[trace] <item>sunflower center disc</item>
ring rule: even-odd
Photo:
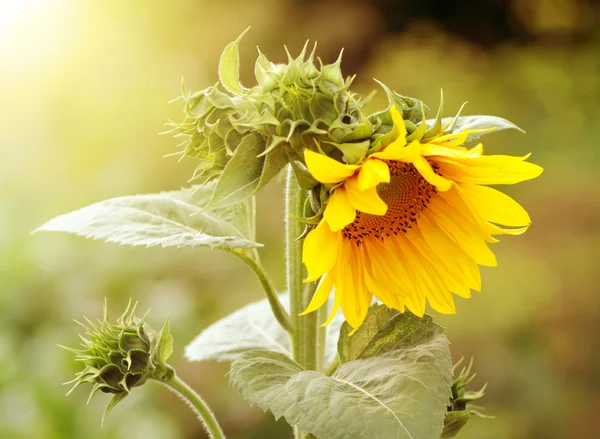
[[[425,210],[431,198],[438,191],[435,187],[426,181],[412,164],[393,161],[387,161],[390,171],[390,184],[380,184],[377,188],[378,194],[388,207],[386,215],[380,216],[357,212],[355,221],[343,229],[344,238],[355,240],[357,244],[361,244],[364,239],[373,236],[380,239],[393,235],[397,235],[401,232],[405,233],[416,223],[419,213]]]

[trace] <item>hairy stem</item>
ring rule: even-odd
[[[258,258],[258,254],[255,252],[254,257],[245,253],[234,253],[238,256],[254,271],[266,295],[272,311],[276,319],[279,323],[288,333],[292,333],[294,329],[292,322],[289,315],[281,303],[274,285],[272,281],[264,269]]]
[[[303,216],[305,198],[306,194],[299,186],[292,168],[288,167],[286,190],[286,273],[287,287],[290,297],[290,311],[295,330],[292,340],[293,357],[301,365],[305,366],[305,350],[304,317],[298,315],[304,310],[306,305],[303,280],[304,274],[302,263],[302,243],[297,239],[302,233],[303,225],[293,218]]]
[[[295,330],[291,337],[293,357],[300,365],[310,370],[316,370],[318,365],[317,357],[317,312],[304,316],[299,315],[307,306],[315,291],[316,283],[304,284],[305,271],[302,262],[302,243],[299,239],[305,226],[295,219],[304,216],[304,207],[307,197],[306,191],[302,190],[298,184],[291,165],[288,169],[286,185],[286,272],[287,286],[290,296],[290,308]],[[296,439],[306,438],[297,426],[294,429],[294,435]]]
[[[211,439],[225,439],[225,436],[214,414],[203,399],[190,387],[184,382],[174,373],[173,373],[169,379],[161,382],[188,403],[188,404],[195,412]]]
[[[338,354],[334,359],[333,361],[325,372],[326,377],[327,376],[330,376],[337,370],[340,365],[340,358]]]

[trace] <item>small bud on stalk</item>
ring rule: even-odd
[[[457,435],[460,430],[466,425],[472,414],[482,418],[492,418],[494,417],[484,415],[480,411],[483,407],[472,405],[471,402],[482,398],[487,384],[482,387],[479,391],[467,391],[465,387],[475,378],[476,374],[471,374],[473,359],[471,359],[468,366],[463,368],[452,384],[452,396],[444,422],[444,428],[440,439],[452,438]],[[453,368],[453,373],[463,361],[463,360],[462,358]]]
[[[156,332],[145,323],[146,314],[141,319],[134,316],[137,304],[132,305],[130,301],[125,311],[117,320],[116,324],[109,323],[107,307],[105,303],[103,319],[96,324],[86,318],[87,325],[77,322],[87,331],[80,337],[83,342],[81,350],[60,346],[76,354],[76,361],[83,363],[84,369],[77,374],[75,379],[64,384],[74,384],[68,394],[83,383],[91,383],[92,387],[88,401],[99,391],[114,395],[106,409],[102,420],[114,406],[128,395],[133,387],[141,386],[149,379],[165,381],[175,374],[173,370],[165,364],[172,351],[172,337],[168,331],[168,319],[160,332]]]

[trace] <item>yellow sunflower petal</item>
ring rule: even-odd
[[[495,256],[486,244],[485,241],[481,235],[481,231],[471,222],[465,218],[457,218],[455,214],[439,207],[433,202],[428,206],[428,210],[441,228],[453,238],[460,247],[474,259],[477,264],[487,266],[497,266],[497,262]]]
[[[437,269],[430,264],[426,257],[413,246],[410,240],[403,236],[403,246],[407,258],[406,262],[417,279],[427,299],[432,307],[437,311],[444,314],[454,314],[456,310],[453,298],[449,289],[441,278]]]
[[[483,185],[508,184],[514,184],[538,177],[543,172],[543,168],[535,164],[524,161],[530,156],[517,157],[498,155],[491,156],[486,156],[465,158],[451,157],[436,157],[435,161],[439,166],[442,174],[451,179],[458,182],[469,183]]]
[[[304,153],[306,165],[312,176],[318,181],[322,183],[338,183],[352,176],[359,167],[360,166],[343,164],[332,158],[306,149]]]
[[[420,156],[413,162],[413,164],[419,172],[430,184],[434,185],[437,189],[441,191],[445,191],[449,190],[452,186],[452,181],[445,178],[435,173],[433,169],[427,160]]]
[[[390,173],[388,165],[384,162],[376,159],[368,159],[362,166],[358,174],[357,183],[358,188],[362,191],[374,188],[382,182],[389,183],[390,179]]]
[[[427,143],[421,145],[421,154],[426,157],[431,156],[461,157],[478,157],[482,155],[483,151],[482,143],[470,149],[462,147],[450,147],[434,144],[436,143]]]
[[[319,284],[312,299],[308,306],[300,315],[302,316],[310,313],[315,311],[319,308],[325,304],[331,291],[333,287],[333,276],[326,274],[320,279]]]
[[[306,237],[303,244],[303,254],[302,258],[308,272],[308,280],[311,281],[318,279],[321,275],[330,271],[335,264],[343,238],[341,232],[332,232],[326,221],[321,221],[317,227],[310,232]]]
[[[528,230],[529,226],[522,227],[516,228],[503,228],[491,223],[488,223],[488,227],[491,233],[495,235],[500,235],[504,234],[509,235],[520,235],[524,233]]]
[[[325,327],[329,325],[332,322],[336,315],[341,305],[341,297],[339,294],[335,293],[333,306],[328,318],[322,325],[321,323],[321,327]]]
[[[371,246],[374,245],[374,241],[369,239],[364,241],[358,250],[364,263],[364,270],[365,282],[369,291],[387,306],[396,310],[403,312],[405,308],[404,303],[396,288],[390,288],[382,287],[381,281],[385,277],[381,275],[380,264],[378,260],[372,260],[369,256],[372,252]],[[398,273],[394,273],[394,277],[398,275]]]
[[[356,216],[356,210],[352,203],[348,192],[345,187],[342,186],[335,189],[328,201],[324,213],[324,218],[333,232],[337,232],[343,229],[354,221]]]
[[[414,162],[420,155],[421,144],[417,141],[412,141],[409,145],[405,145],[394,142],[381,151],[370,155],[372,157],[384,160],[394,160],[406,162]]]
[[[454,269],[448,262],[446,258],[455,260],[453,253],[446,256],[437,248],[431,248],[424,240],[419,226],[408,231],[405,236],[419,252],[437,271],[445,284],[450,291],[462,297],[469,298],[471,295],[469,287],[469,283],[460,270]]]
[[[495,223],[516,227],[528,225],[531,223],[530,217],[523,207],[509,196],[495,189],[484,186],[469,184],[464,184],[460,186],[469,200],[480,213],[485,220]]]
[[[340,294],[341,300],[341,306],[347,322],[354,330],[358,329],[364,320],[368,312],[372,298],[372,294],[367,290],[362,271],[362,263],[358,259],[358,254],[352,243],[344,241],[343,249],[340,256],[344,258],[336,267],[336,294]]]
[[[403,297],[409,296],[412,292],[410,283],[407,283],[407,274],[403,271],[404,267],[398,263],[399,254],[395,254],[391,245],[384,245],[381,240],[374,238],[365,240],[361,248],[364,249],[366,259],[370,264],[370,270],[372,274],[372,279],[367,279],[369,283],[373,283],[374,291],[378,293],[377,297],[388,306],[395,308],[398,300],[395,296],[399,295]]]
[[[353,208],[361,212],[376,215],[384,215],[387,211],[387,206],[380,197],[375,188],[368,189],[363,191],[359,189],[355,178],[345,182],[345,188],[347,188],[347,199]]]
[[[401,113],[397,110],[395,106],[391,106],[390,111],[394,125],[398,129],[399,133],[398,138],[393,142],[404,145],[406,144],[406,129],[404,120]]]
[[[419,219],[419,229],[425,241],[430,248],[438,254],[451,271],[458,273],[465,280],[467,287],[476,291],[481,291],[481,280],[478,267],[476,263],[468,253],[464,252],[452,238],[440,228],[434,220],[427,215],[422,215]]]
[[[481,233],[480,236],[488,242],[493,243],[498,242],[498,240],[492,236],[488,221],[483,218],[480,211],[474,206],[469,197],[465,194],[460,185],[454,185],[452,189],[448,191],[440,193],[440,201],[445,203],[443,208],[453,212],[454,212],[457,217],[463,216],[477,227]]]

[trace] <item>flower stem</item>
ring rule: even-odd
[[[192,409],[196,412],[198,418],[204,426],[211,439],[225,439],[225,436],[218,422],[213,413],[204,400],[190,387],[184,382],[174,373],[173,373],[169,379],[161,382],[187,402]]]
[[[292,168],[289,166],[287,175],[286,188],[286,273],[287,287],[290,297],[290,310],[295,330],[292,340],[292,350],[294,359],[302,366],[306,366],[306,351],[305,316],[298,316],[306,308],[305,292],[305,286],[303,282],[304,274],[302,262],[302,244],[298,239],[302,232],[304,226],[294,218],[302,217],[304,213],[304,203],[306,199],[306,193],[300,188]]]
[[[315,291],[316,283],[306,284],[302,283],[305,274],[302,262],[302,242],[298,240],[305,226],[294,218],[304,217],[304,207],[308,193],[300,188],[291,165],[288,169],[286,185],[286,272],[287,286],[290,296],[290,305],[291,317],[294,323],[294,332],[291,336],[293,357],[300,365],[309,370],[317,370],[317,312],[304,316],[299,315],[307,306]],[[295,439],[301,439],[305,437],[296,425],[294,431]]]
[[[288,333],[292,333],[294,329],[292,322],[289,315],[281,303],[274,285],[270,278],[259,261],[257,252],[253,257],[245,252],[243,253],[236,253],[255,273],[266,295],[272,311],[276,319],[279,323]]]
[[[330,376],[337,370],[340,365],[340,358],[338,354],[325,372],[326,377],[327,376]]]

